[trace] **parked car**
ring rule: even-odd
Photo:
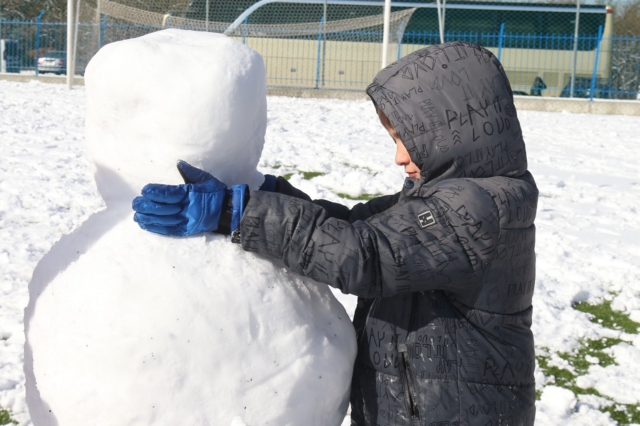
[[[592,78],[588,77],[577,77],[574,87],[574,91],[573,98],[590,98]],[[609,98],[611,94],[610,86],[602,82],[601,79],[596,79],[594,94],[594,98]],[[571,85],[571,80],[570,78],[566,85],[561,92],[560,97],[570,97]]]
[[[49,51],[38,58],[38,73],[45,73],[66,74],[66,52],[62,51]]]

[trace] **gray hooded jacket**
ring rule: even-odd
[[[488,51],[480,46],[457,42],[428,47],[415,52],[381,70],[366,91],[374,102],[387,115],[421,172],[421,179],[407,179],[400,193],[358,205],[350,210],[325,201],[313,201],[280,179],[279,193],[253,192],[240,225],[243,249],[282,259],[291,270],[360,297],[354,319],[358,340],[358,355],[354,371],[351,400],[353,425],[533,425],[535,415],[534,344],[530,329],[535,275],[534,224],[538,192],[527,166],[525,147],[508,79],[499,61]]]

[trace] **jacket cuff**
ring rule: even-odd
[[[245,184],[237,184],[239,185],[234,185],[229,189],[226,192],[218,227],[214,232],[225,235],[229,235],[239,228],[240,222],[241,219],[249,199],[249,195],[248,186]]]
[[[266,174],[265,176],[264,174],[264,181],[258,190],[262,191],[271,192],[276,192],[277,188],[277,180],[275,176],[273,175]]]

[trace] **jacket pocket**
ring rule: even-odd
[[[411,418],[419,418],[420,416],[418,404],[417,390],[415,377],[412,370],[409,358],[406,344],[399,344],[398,348],[400,363],[400,374],[403,385],[404,394],[408,413]]]

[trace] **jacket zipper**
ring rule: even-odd
[[[407,351],[406,345],[399,345],[403,348],[400,352],[400,371],[404,389],[405,400],[410,417],[419,417],[419,411],[417,401],[417,396],[415,390],[415,378],[411,369],[410,363]]]

